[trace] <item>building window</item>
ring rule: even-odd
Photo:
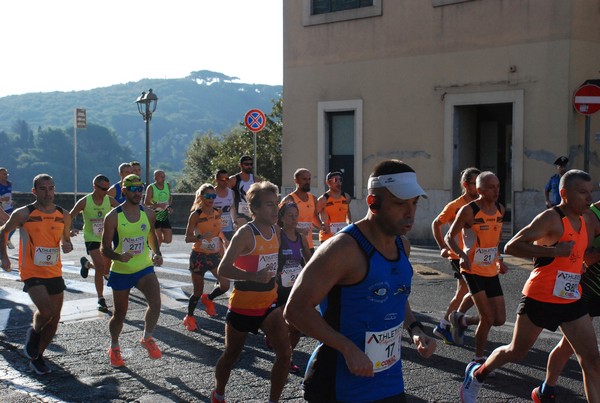
[[[303,25],[306,26],[330,23],[378,16],[382,15],[382,0],[303,0]]]
[[[355,9],[363,7],[373,7],[373,0],[312,0],[312,14],[314,15],[335,12],[352,9]]]

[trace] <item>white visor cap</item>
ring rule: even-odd
[[[370,177],[368,180],[368,189],[387,188],[396,198],[407,200],[420,196],[425,198],[429,197],[417,182],[416,172],[404,172],[390,175],[383,175],[376,177]]]

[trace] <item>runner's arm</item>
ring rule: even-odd
[[[294,285],[284,311],[285,319],[305,334],[322,342],[343,354],[348,368],[353,375],[370,377],[374,375],[373,364],[366,354],[349,339],[331,327],[314,308],[324,299],[331,289],[337,285],[350,284],[357,281],[363,276],[368,263],[352,238],[344,234],[321,246],[302,271]]]

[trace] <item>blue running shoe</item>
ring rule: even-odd
[[[465,377],[463,382],[460,388],[460,401],[463,403],[476,403],[478,394],[483,384],[475,378],[474,373],[482,364],[472,361],[467,366],[465,372]]]
[[[442,340],[445,344],[454,345],[454,340],[448,326],[447,328],[442,328],[439,324],[434,328],[433,333],[435,335]]]

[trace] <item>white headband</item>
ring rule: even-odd
[[[368,181],[368,189],[382,188],[386,188],[395,196],[400,199],[408,200],[418,196],[421,196],[427,199],[427,195],[417,182],[416,173],[412,172],[405,172],[388,175],[383,175],[376,177],[370,177]]]

